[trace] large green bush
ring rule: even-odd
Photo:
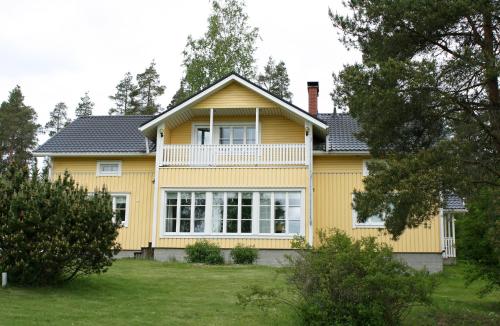
[[[224,264],[224,259],[222,255],[220,247],[217,244],[208,242],[207,240],[201,240],[194,243],[186,246],[185,250],[187,257],[187,261],[193,263],[219,264]]]
[[[0,173],[0,270],[8,273],[9,280],[18,284],[33,285],[51,284],[71,279],[79,275],[104,272],[111,265],[113,254],[120,248],[115,240],[118,233],[118,225],[111,220],[113,215],[110,195],[104,190],[89,196],[86,189],[77,186],[68,173],[52,182],[46,174],[39,175],[36,170],[30,175],[27,169],[9,166]]]
[[[239,264],[252,264],[257,260],[258,256],[258,251],[255,247],[251,246],[246,246],[242,244],[237,244],[231,251],[230,255],[234,263]]]
[[[293,243],[299,254],[289,257],[291,265],[288,270],[288,278],[292,295],[286,297],[282,296],[283,291],[275,289],[263,289],[256,286],[250,288],[249,292],[240,294],[239,299],[241,304],[256,304],[261,307],[270,306],[280,302],[292,305],[298,312],[304,324],[309,325],[396,325],[400,323],[403,315],[413,304],[430,302],[430,296],[435,286],[434,280],[427,272],[414,270],[394,257],[391,249],[387,245],[377,243],[374,238],[364,238],[355,241],[342,232],[336,231],[328,235],[321,232],[319,247],[309,248],[303,240]]]

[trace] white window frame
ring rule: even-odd
[[[210,189],[204,188],[161,188],[162,205],[161,206],[161,227],[160,238],[182,237],[217,238],[262,238],[291,239],[297,235],[305,236],[305,189],[301,188],[268,189],[242,188],[214,188]],[[274,199],[274,192],[299,192],[301,197],[301,206],[300,232],[298,233],[259,233],[260,192],[269,192],[273,193],[272,198]],[[193,194],[196,192],[206,192],[205,221],[205,232],[194,232],[193,227],[190,232],[179,232],[180,228],[180,202],[178,199],[177,208],[177,213],[176,232],[165,232],[167,207],[166,200],[168,192],[190,192]],[[226,233],[227,221],[227,192],[238,192],[238,233]],[[213,192],[224,192],[223,232],[219,233],[212,232],[212,219],[213,197]],[[241,221],[242,193],[247,192],[252,193],[252,233],[241,233]],[[272,207],[271,230],[274,232],[274,202],[272,202]],[[286,230],[289,230],[288,211],[286,214]],[[193,207],[192,205],[191,216],[191,221],[193,221]],[[286,196],[287,200],[286,202],[288,208],[288,193]]]
[[[214,128],[213,133],[213,137],[212,144],[217,145],[221,145],[219,144],[220,138],[220,127],[244,127],[244,144],[248,144],[246,142],[247,133],[246,130],[247,127],[253,127],[255,130],[255,144],[261,144],[261,124],[259,121],[259,127],[257,131],[255,122],[234,122],[224,122],[214,123],[213,128]],[[192,128],[192,139],[191,143],[195,145],[198,144],[197,135],[197,130],[200,128],[210,128],[210,125],[205,123],[193,123]],[[232,144],[233,133],[231,131],[231,142]],[[242,145],[241,143],[236,145]]]
[[[123,175],[122,174],[122,161],[116,160],[110,161],[112,160],[108,160],[106,161],[97,161],[96,174],[99,177],[119,176]],[[118,171],[116,172],[111,173],[103,172],[101,170],[101,165],[103,165],[104,164],[117,164],[118,166]]]
[[[122,196],[126,198],[125,220],[121,224],[122,227],[128,227],[129,220],[130,202],[130,193],[109,193],[112,198],[112,207],[113,213],[115,213],[116,207],[116,197]],[[116,222],[115,217],[113,214],[113,222]]]
[[[382,216],[382,221],[380,222],[371,222],[367,221],[363,223],[358,222],[357,217],[358,215],[356,210],[351,205],[352,214],[353,228],[372,228],[381,229],[385,228],[385,212]],[[352,194],[352,203],[354,198],[354,194]]]

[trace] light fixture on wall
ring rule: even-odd
[[[163,139],[164,135],[164,130],[162,129],[160,129],[160,135]]]
[[[309,130],[310,131],[309,127],[306,127],[305,132],[306,130],[306,136],[310,135],[309,134]]]

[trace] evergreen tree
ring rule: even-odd
[[[285,63],[281,60],[277,65],[271,56],[268,61],[268,62],[264,68],[264,72],[258,76],[257,80],[260,85],[265,88],[271,93],[277,96],[286,100],[291,101],[292,94],[289,90],[290,81],[286,67]]]
[[[491,0],[436,1],[420,0],[409,1],[371,0],[363,1],[351,0],[345,2],[352,14],[346,15],[330,13],[334,25],[342,31],[342,40],[345,44],[361,49],[364,62],[346,67],[336,78],[336,88],[333,94],[337,104],[345,106],[363,127],[359,137],[368,143],[372,155],[376,160],[369,164],[370,176],[364,178],[365,191],[355,193],[354,205],[362,222],[374,214],[385,213],[385,226],[395,239],[407,228],[415,227],[428,221],[437,214],[445,193],[451,191],[472,202],[477,195],[484,192],[495,193],[500,186],[500,95],[499,86],[500,30],[500,2]],[[498,201],[491,201],[489,205],[499,212]]]
[[[82,97],[80,102],[75,110],[75,115],[78,117],[90,116],[93,114],[94,104],[91,100],[88,94],[88,92],[85,92],[84,96]]]
[[[24,97],[19,86],[17,86],[10,92],[8,100],[3,102],[0,106],[0,162],[3,164],[9,162],[15,162],[20,165],[25,165],[29,164],[32,157],[31,152],[37,144],[37,133],[40,126],[36,122],[37,116],[34,109],[24,104]]]
[[[238,73],[248,78],[255,78],[254,55],[256,48],[255,42],[259,37],[258,29],[249,26],[248,16],[245,12],[245,3],[240,0],[226,0],[222,2],[214,0],[212,4],[212,11],[208,19],[208,29],[204,36],[198,39],[189,36],[183,53],[184,57],[183,63],[184,73],[179,90],[175,94],[169,107],[173,106],[217,80],[232,72]]]
[[[155,68],[156,64],[154,60],[153,60],[143,73],[136,75],[137,83],[137,90],[132,90],[131,95],[133,99],[137,96],[138,100],[132,102],[133,105],[130,114],[142,114],[147,115],[152,114],[156,114],[161,108],[156,99],[163,94],[165,90],[165,86],[161,85],[160,82],[159,75]]]
[[[115,106],[109,110],[109,115],[127,115],[132,114],[133,105],[137,105],[137,101],[135,97],[137,96],[137,86],[133,82],[133,77],[130,72],[127,72],[122,80],[118,84],[116,87],[116,93],[108,97],[115,102]]]
[[[67,113],[67,107],[65,103],[59,102],[50,113],[50,120],[46,123],[45,127],[46,133],[47,131],[50,137],[54,135],[66,126],[71,122],[68,118]]]

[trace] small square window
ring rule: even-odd
[[[98,161],[97,164],[97,176],[121,176],[121,161]]]

